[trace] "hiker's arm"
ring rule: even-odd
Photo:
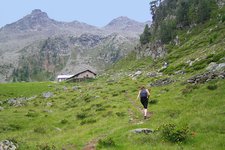
[[[150,93],[148,89],[146,89],[148,96],[149,97],[150,97]]]
[[[138,100],[140,96],[140,92],[139,90],[137,97],[137,101]]]

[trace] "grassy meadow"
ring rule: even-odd
[[[139,86],[143,84],[147,85],[151,79],[139,77],[135,80],[127,77],[122,77],[119,79],[113,79],[113,77],[107,77],[108,80],[100,78],[90,82],[78,83],[23,83],[1,84],[0,92],[5,94],[1,99],[4,110],[0,111],[0,140],[10,139],[19,145],[19,149],[84,149],[90,143],[97,145],[97,149],[182,149],[224,149],[225,129],[224,109],[225,89],[225,80],[217,80],[204,84],[199,85],[186,94],[181,91],[188,86],[179,81],[169,85],[161,87],[155,87],[151,88],[151,95],[149,107],[149,118],[144,120],[141,110],[142,106],[136,98]],[[187,137],[184,142],[172,142],[165,139],[161,132],[161,127],[167,124],[172,124],[179,128],[188,127]],[[18,97],[20,95],[27,96],[38,95],[35,99],[28,101],[22,107],[14,107],[7,104],[7,98]],[[138,128],[148,128],[155,131],[150,134],[136,134],[130,131]],[[53,97],[45,98],[41,95],[43,91],[50,91],[54,93]],[[216,85],[216,89],[209,89],[209,85]]]
[[[225,150],[225,79],[217,79],[201,84],[193,85],[186,82],[191,76],[205,72],[205,68],[212,62],[220,63],[224,63],[225,53],[224,45],[225,41],[225,25],[222,21],[214,23],[214,19],[205,24],[179,33],[180,45],[178,46],[171,44],[166,45],[168,50],[168,55],[164,58],[159,59],[154,61],[148,57],[137,60],[135,53],[131,53],[128,57],[121,60],[117,63],[104,74],[91,81],[74,83],[39,82],[21,83],[10,83],[0,84],[0,107],[3,108],[0,112],[0,141],[7,139],[17,144],[19,150],[64,150],[89,149],[94,146],[97,149],[128,150],[182,150],[198,149],[206,150]],[[142,84],[151,89],[151,94],[148,108],[149,112],[147,121],[143,119],[142,106],[139,100],[136,100],[139,88]],[[33,99],[23,101],[22,106],[17,107],[9,105],[8,101],[12,98],[30,98],[34,97]],[[149,85],[160,79],[164,79],[169,78],[175,82],[163,86],[151,87]],[[148,128],[154,131],[148,134],[143,133],[137,134],[131,131],[138,128]],[[147,75],[150,72],[158,72],[159,70],[163,76],[151,77]],[[129,74],[133,74],[138,70],[142,71],[142,74],[134,78],[130,77]],[[43,97],[43,92],[52,92],[54,96],[47,98]],[[162,70],[162,64],[167,61],[170,66]],[[181,70],[184,71],[184,74],[174,73]],[[187,65],[189,60],[193,62],[192,65]]]

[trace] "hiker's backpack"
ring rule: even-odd
[[[148,93],[147,93],[146,89],[142,89],[144,90],[141,90],[140,95],[140,97],[148,97]]]

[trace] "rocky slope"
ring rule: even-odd
[[[103,28],[100,28],[76,21],[70,22],[62,22],[54,20],[48,17],[47,13],[43,12],[38,9],[36,9],[21,19],[13,23],[6,25],[0,29],[0,55],[1,59],[0,66],[0,73],[1,81],[8,81],[12,80],[12,74],[16,72],[16,80],[25,80],[18,77],[25,72],[30,72],[25,78],[28,80],[36,80],[36,74],[34,77],[34,68],[38,67],[41,74],[38,80],[54,78],[56,74],[60,74],[73,73],[84,68],[88,68],[97,71],[104,69],[104,67],[116,61],[127,54],[127,52],[131,51],[138,40],[140,35],[144,28],[145,23],[140,23],[125,17],[116,18]],[[47,71],[48,76],[44,75]]]

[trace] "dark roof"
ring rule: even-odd
[[[97,74],[92,71],[88,69],[86,70],[85,70],[74,75],[77,76],[87,71],[88,71],[94,74],[95,75]]]
[[[87,71],[93,73],[95,75],[97,74],[92,71],[88,69],[86,70],[85,70],[76,74],[69,78],[71,78],[75,77]]]

